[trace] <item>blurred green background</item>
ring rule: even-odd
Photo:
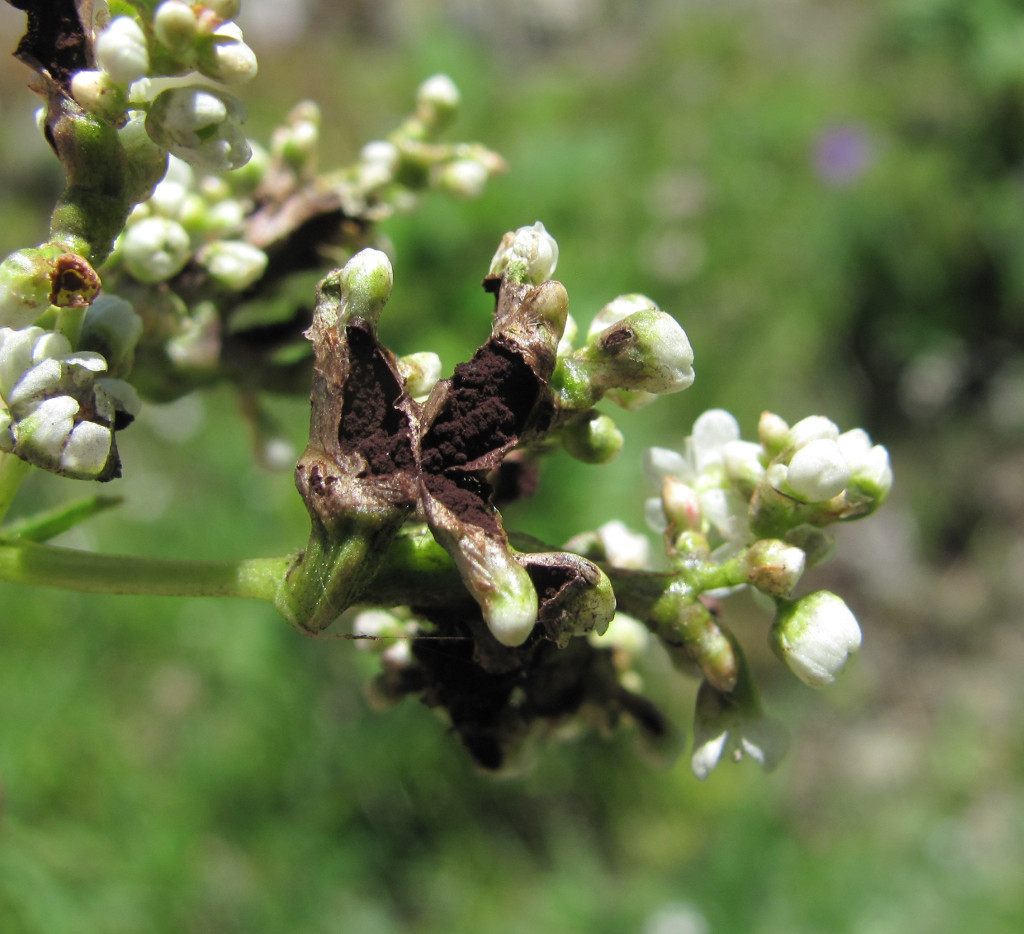
[[[416,213],[389,221],[397,283],[382,329],[398,353],[435,348],[449,369],[485,337],[490,309],[478,283],[503,231],[541,219],[561,244],[560,275],[581,325],[619,292],[644,291],[679,318],[696,349],[697,383],[684,394],[616,419],[628,439],[625,455],[605,469],[551,457],[538,497],[511,510],[506,523],[555,542],[614,517],[642,527],[642,447],[679,444],[703,408],[727,406],[751,434],[764,407],[791,419],[822,412],[845,428],[862,425],[892,452],[897,484],[890,504],[866,524],[842,530],[839,558],[809,579],[846,595],[865,629],[865,650],[835,688],[815,694],[785,674],[764,649],[766,621],[741,600],[729,617],[752,655],[765,703],[793,732],[791,755],[774,775],[725,763],[702,785],[682,760],[660,771],[635,756],[628,734],[550,749],[529,777],[497,783],[475,773],[442,722],[413,702],[379,715],[368,710],[360,692],[373,663],[349,641],[303,639],[262,605],[225,601],[83,596],[0,585],[0,930],[7,934],[158,932],[702,934],[709,932],[1016,932],[1024,928],[1024,637],[1019,618],[1024,585],[1024,4],[1010,0],[506,0],[245,0],[242,19],[262,72],[246,93],[253,137],[264,138],[295,101],[310,96],[324,107],[324,165],[343,164],[402,117],[421,78],[445,70],[461,87],[465,105],[452,137],[482,140],[506,156],[511,170],[474,203],[427,197]],[[66,545],[163,556],[234,557],[277,554],[304,546],[307,521],[289,476],[255,468],[235,396],[221,390],[150,409],[123,438],[125,507],[64,538]],[[33,128],[25,66],[0,60],[1,253],[43,239],[60,172]],[[695,688],[651,660],[648,689],[687,727]],[[46,476],[32,479],[16,510],[62,501],[82,489]],[[306,431],[307,403],[280,398],[272,407],[298,449]],[[22,16],[2,6],[0,29],[13,48]]]

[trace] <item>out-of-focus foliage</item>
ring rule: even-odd
[[[557,456],[520,516],[553,541],[617,515],[639,523],[644,493],[638,452],[647,444],[676,444],[702,409],[721,404],[752,430],[762,405],[793,419],[814,410],[865,428],[892,450],[898,484],[887,513],[844,538],[845,563],[830,566],[865,628],[863,659],[824,700],[763,673],[765,704],[796,726],[790,760],[771,778],[751,768],[723,769],[699,786],[684,766],[658,773],[596,738],[552,752],[531,778],[498,784],[477,777],[425,709],[408,705],[379,718],[359,694],[370,665],[347,641],[302,639],[263,608],[201,600],[155,601],[0,588],[0,929],[11,932],[264,931],[698,932],[1019,930],[1024,801],[1020,604],[1024,596],[1024,362],[1020,356],[1024,295],[1024,10],[1011,0],[649,1],[295,3],[247,0],[241,21],[262,65],[249,126],[260,137],[301,97],[322,104],[325,145],[347,155],[392,125],[421,78],[444,69],[464,91],[460,136],[482,140],[508,158],[511,170],[477,203],[430,199],[418,213],[389,222],[397,284],[380,329],[399,354],[435,348],[450,368],[487,336],[489,303],[471,284],[503,231],[541,219],[557,238],[575,313],[584,319],[621,291],[646,292],[684,324],[696,352],[694,388],[622,422],[627,450],[613,468],[591,469]],[[71,543],[140,553],[213,557],[274,553],[304,542],[305,512],[288,479],[254,468],[232,396],[222,392],[157,410],[124,438],[123,511],[98,518]],[[23,66],[0,62],[2,254],[43,237],[46,209],[61,182],[32,126]],[[276,412],[297,450],[306,432],[306,405],[288,400]],[[655,668],[646,676],[668,710],[692,706]],[[22,509],[62,496],[55,478],[35,478]],[[767,622],[753,609],[734,623],[752,646]],[[18,18],[4,6],[2,23],[14,42]]]

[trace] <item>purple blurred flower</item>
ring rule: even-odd
[[[822,132],[817,141],[815,153],[815,170],[820,179],[829,185],[842,186],[853,184],[863,175],[873,160],[872,146],[864,128],[858,125],[847,124],[828,128]]]

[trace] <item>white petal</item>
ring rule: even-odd
[[[112,433],[109,429],[90,421],[83,421],[74,427],[61,455],[60,467],[67,472],[78,476],[93,477],[101,472],[109,457],[112,440]]]
[[[740,430],[737,420],[728,412],[721,409],[712,409],[702,414],[694,424],[692,438],[695,466],[698,473],[702,473],[707,466],[722,462],[722,449],[726,443],[740,439]]]

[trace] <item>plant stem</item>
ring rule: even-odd
[[[0,452],[0,523],[7,513],[21,483],[31,469],[31,465],[13,454]]]
[[[248,598],[274,601],[286,573],[294,560],[294,555],[265,559],[247,559],[236,561],[200,561],[157,559],[93,553],[21,541],[0,543],[0,579],[24,584],[52,586],[85,592],[121,594],[142,594],[172,596],[215,596]]]

